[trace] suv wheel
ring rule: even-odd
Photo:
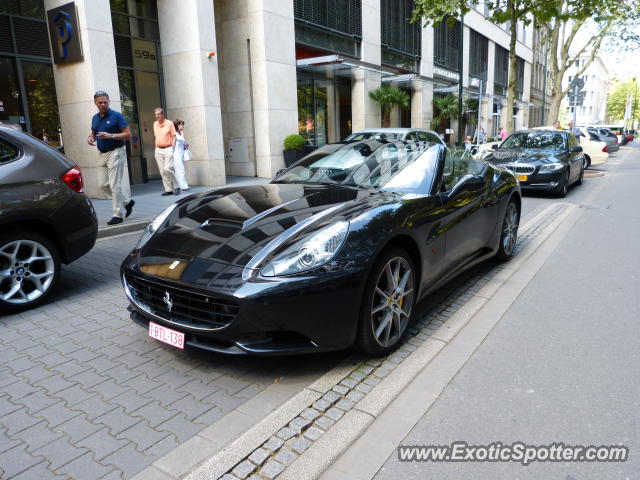
[[[35,307],[43,302],[51,292],[60,274],[60,261],[57,249],[47,238],[37,233],[19,231],[10,234],[0,235],[0,313],[10,313],[24,310]]]

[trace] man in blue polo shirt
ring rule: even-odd
[[[98,146],[100,161],[98,167],[99,181],[102,188],[112,196],[113,217],[106,224],[115,225],[123,222],[123,210],[125,218],[130,216],[135,202],[131,198],[126,156],[125,141],[131,138],[131,133],[127,122],[122,114],[109,108],[110,102],[108,94],[103,91],[97,91],[94,96],[94,101],[99,111],[92,117],[91,131],[87,141],[90,146]]]

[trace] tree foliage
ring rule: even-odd
[[[628,80],[616,82],[613,86],[608,96],[607,103],[607,117],[611,123],[616,123],[624,119],[628,93],[632,95],[634,100],[632,107],[632,116],[634,120],[640,119],[640,103],[637,98],[640,91],[637,79],[633,78]]]
[[[580,1],[574,0],[570,1],[554,0],[555,8],[558,13],[547,22],[539,22],[548,32],[547,39],[550,52],[551,93],[550,118],[555,119],[559,114],[561,102],[569,92],[569,85],[563,85],[563,80],[568,69],[575,63],[577,59],[586,56],[586,60],[577,71],[574,76],[578,77],[582,75],[598,55],[605,39],[622,35],[625,30],[625,26],[630,26],[639,19],[639,8],[636,0],[621,0],[614,2],[605,2],[592,0]],[[579,43],[580,32],[588,39],[584,42]],[[585,36],[587,29],[590,34]]]
[[[395,87],[388,85],[383,85],[369,92],[369,97],[380,105],[383,118],[383,125],[388,126],[390,122],[390,113],[393,107],[397,106],[401,108],[408,108],[410,101],[410,97],[408,93]]]
[[[432,128],[437,130],[441,125],[457,115],[458,111],[458,97],[455,95],[449,95],[445,96],[435,96],[432,101],[433,105],[433,111]]]

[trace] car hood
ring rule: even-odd
[[[143,247],[141,255],[148,258],[157,255],[173,254],[181,258],[198,258],[226,263],[232,265],[244,266],[264,247],[274,239],[282,235],[301,222],[312,224],[343,214],[353,207],[366,202],[373,196],[385,195],[376,191],[348,187],[301,184],[266,184],[241,187],[223,188],[194,195],[180,202],[161,229]]]
[[[540,165],[542,164],[559,162],[562,156],[560,152],[551,150],[545,151],[530,149],[499,149],[491,152],[491,154],[485,159],[495,164],[518,163],[528,163]]]

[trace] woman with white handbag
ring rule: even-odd
[[[192,156],[184,137],[184,121],[176,119],[174,122],[176,133],[176,141],[174,151],[174,172],[180,188],[183,191],[189,190],[189,186],[186,179],[186,175],[183,161],[184,162],[191,160]]]

